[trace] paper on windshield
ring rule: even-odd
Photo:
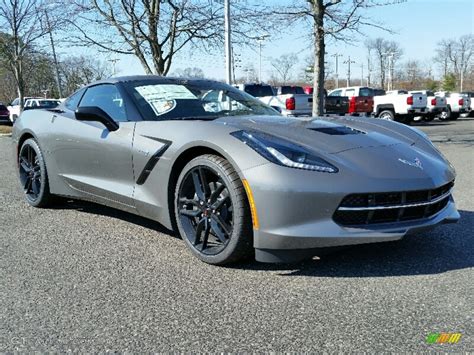
[[[160,84],[156,85],[149,85],[137,87],[135,89],[150,105],[157,116],[169,112],[175,108],[177,99],[197,99],[197,97],[189,90],[184,86],[172,84]]]

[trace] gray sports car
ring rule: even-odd
[[[56,109],[25,111],[15,125],[13,135],[20,182],[27,202],[34,207],[47,207],[59,196],[88,200],[120,209],[155,220],[179,233],[193,254],[207,263],[224,264],[252,256],[262,262],[289,262],[316,255],[323,248],[398,240],[411,233],[458,220],[459,216],[451,194],[455,176],[454,169],[422,132],[395,122],[363,117],[343,117],[300,120],[281,117],[277,111],[233,87],[213,81],[139,76],[117,78],[95,83],[79,90]]]

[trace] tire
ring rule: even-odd
[[[452,114],[450,106],[447,106],[445,110],[439,114],[438,118],[442,121],[448,120],[450,119]]]
[[[53,196],[50,192],[46,165],[40,148],[36,140],[30,138],[23,143],[19,151],[18,158],[18,164],[20,184],[25,195],[25,199],[30,206],[42,208],[50,206],[53,201]]]
[[[180,235],[192,253],[203,262],[216,265],[221,265],[243,260],[253,255],[253,233],[251,216],[246,194],[241,180],[231,164],[223,158],[212,154],[207,154],[195,158],[186,165],[179,175],[174,194],[174,208],[176,224]]]
[[[393,121],[395,120],[395,115],[393,111],[391,110],[385,110],[381,111],[378,117],[382,119],[385,119]]]
[[[450,120],[457,120],[459,118],[460,114],[461,113],[453,113],[452,111],[451,115]]]

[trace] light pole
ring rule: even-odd
[[[388,59],[389,71],[388,85],[388,90],[392,90],[393,86],[393,63],[394,53],[392,52],[387,52],[386,55]]]
[[[231,37],[230,14],[230,0],[224,0],[224,8],[225,30],[225,47],[226,69],[226,83],[230,85],[232,80],[231,54]]]
[[[361,72],[360,85],[363,86],[364,74],[364,64],[362,61],[361,66]]]
[[[121,59],[114,58],[116,59],[109,59],[108,61],[112,63],[113,67],[113,72],[112,76],[114,77],[116,74],[116,63]]]
[[[331,56],[334,57],[335,57],[335,80],[336,88],[340,87],[339,86],[338,68],[338,57],[342,57],[342,54],[336,53]]]
[[[347,61],[344,62],[344,64],[348,64],[347,79],[347,87],[351,86],[350,85],[351,69],[351,64],[355,64],[355,61],[352,61],[350,57],[349,55]]]
[[[259,82],[262,83],[262,44],[265,39],[269,37],[269,35],[267,34],[263,34],[265,35],[262,35],[254,38],[258,41],[259,45]]]

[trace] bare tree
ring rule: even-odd
[[[111,76],[111,70],[109,65],[95,58],[88,56],[75,56],[64,59],[59,65],[61,78],[64,85],[64,94],[69,95],[81,87],[94,81],[104,79]]]
[[[12,72],[16,82],[17,90],[20,101],[20,109],[23,109],[25,89],[25,72],[24,64],[29,51],[32,51],[35,43],[47,33],[47,29],[44,25],[44,13],[40,10],[44,5],[43,1],[39,0],[0,0],[0,31],[6,35],[0,36],[0,49],[4,57],[6,58],[5,63]]]
[[[395,66],[396,62],[402,57],[403,53],[402,49],[398,43],[394,41],[386,40],[380,37],[379,38],[371,39],[366,41],[366,46],[374,56],[376,61],[378,65],[379,77],[380,81],[379,82],[381,88],[386,89],[386,79],[388,71],[390,70],[389,76],[394,78]]]
[[[448,77],[448,74],[453,73],[459,83],[459,88],[462,92],[464,84],[464,79],[469,73],[469,69],[473,62],[474,58],[474,35],[469,34],[460,37],[459,40],[449,39],[444,39],[438,43],[434,60],[440,65],[444,77]]]
[[[221,46],[223,42],[223,6],[220,2],[213,0],[125,0],[118,1],[101,0],[71,0],[72,4],[70,24],[78,34],[72,40],[74,44],[86,46],[94,45],[100,49],[117,53],[134,55],[140,62],[145,72],[149,74],[167,75],[175,57],[182,49],[190,45],[200,49]],[[249,38],[248,32],[240,30],[244,27],[257,26],[264,24],[264,19],[257,16],[259,12],[257,5],[252,7],[255,11],[251,11],[242,4],[235,4],[233,8],[234,41],[239,36]],[[249,16],[243,16],[244,11]]]
[[[272,60],[271,64],[278,74],[282,83],[284,84],[288,82],[292,74],[292,70],[297,63],[298,59],[297,55],[293,53],[288,54],[284,54],[277,58]]]
[[[202,78],[206,77],[202,69],[195,67],[188,67],[184,69],[178,69],[173,72],[173,76],[179,77],[194,78]]]
[[[347,33],[360,33],[360,29],[365,26],[377,27],[384,30],[388,30],[374,21],[364,16],[364,11],[372,7],[396,3],[404,2],[404,0],[355,0],[342,2],[341,0],[294,0],[290,5],[277,8],[273,13],[284,17],[289,24],[302,20],[308,21],[312,28],[312,37],[314,53],[314,80],[313,84],[314,88],[313,99],[313,115],[319,115],[323,114],[324,104],[325,50],[326,38],[331,37],[336,40],[349,41]]]

